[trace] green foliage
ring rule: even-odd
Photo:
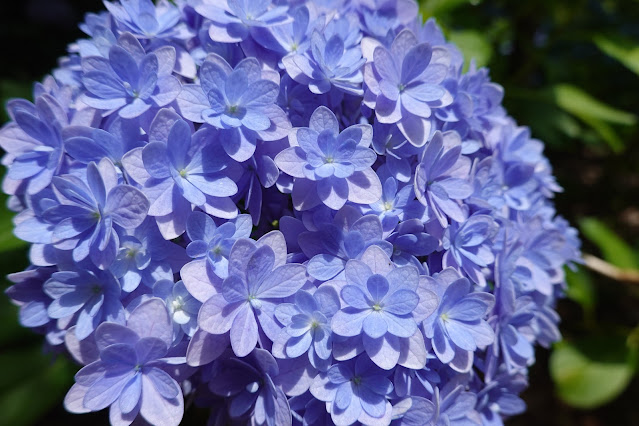
[[[23,371],[19,376],[20,380],[16,380],[0,397],[0,424],[17,426],[37,424],[42,421],[42,417],[50,410],[58,405],[73,382],[73,376],[74,372],[69,361],[60,358],[51,365],[41,365],[29,370],[31,374],[27,374]],[[39,359],[43,359],[41,353]],[[34,357],[32,356],[23,362]]]
[[[565,269],[567,285],[566,296],[579,304],[583,309],[587,317],[591,319],[596,306],[596,293],[595,286],[589,274],[583,267],[579,267],[574,271],[567,267]]]
[[[631,247],[612,230],[601,221],[594,218],[587,218],[580,221],[580,227],[582,234],[592,242],[600,249],[605,260],[620,268],[639,269],[639,262],[636,255]]]
[[[602,405],[616,398],[628,385],[634,374],[634,364],[635,352],[627,346],[625,339],[619,336],[606,335],[588,338],[574,343],[562,342],[556,344],[550,360],[550,372],[557,386],[557,392],[561,399],[574,406],[582,408],[594,408]]]
[[[7,196],[3,194],[0,197],[0,216],[0,255],[8,253],[27,246],[27,243],[14,236],[13,232],[14,226],[12,220],[14,213],[5,208]],[[1,259],[0,264],[4,263]]]
[[[437,17],[445,13],[458,7],[463,5],[474,4],[478,3],[480,1],[458,0],[422,0],[420,5],[420,9],[423,14],[425,18],[433,16]]]
[[[639,45],[633,41],[619,38],[618,36],[608,37],[601,35],[594,36],[594,42],[601,51],[620,62],[634,73],[639,74]]]
[[[457,45],[467,60],[464,71],[468,70],[468,65],[471,60],[474,60],[477,67],[481,67],[485,66],[489,63],[492,53],[492,47],[490,43],[484,35],[477,31],[471,30],[464,30],[462,31],[453,31],[449,33],[449,40]]]
[[[551,88],[552,98],[556,105],[561,109],[575,116],[595,130],[614,152],[620,152],[625,148],[622,140],[617,134],[610,124],[617,124],[630,126],[635,124],[637,120],[635,115],[616,109],[601,102],[579,88],[568,84],[559,84]]]

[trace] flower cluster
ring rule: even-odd
[[[0,131],[6,174],[2,185],[15,216],[15,235],[30,244],[30,268],[8,276],[13,283],[6,293],[20,308],[20,323],[45,335],[47,345],[84,365],[65,399],[65,407],[76,414],[108,408],[111,424],[126,425],[143,420],[156,425],[177,425],[183,417],[186,399],[210,410],[211,424],[300,425],[385,425],[496,424],[526,409],[518,395],[526,386],[527,369],[534,361],[534,345],[546,346],[560,338],[554,305],[564,288],[563,266],[580,259],[577,232],[555,213],[551,197],[562,189],[555,183],[542,146],[500,106],[504,90],[489,80],[487,69],[465,68],[460,51],[446,41],[433,19],[423,23],[413,0],[296,1],[250,0],[121,0],[105,2],[108,12],[89,14],[81,27],[88,37],[71,45],[59,68],[34,87],[33,102],[16,98],[6,105],[11,119]]]

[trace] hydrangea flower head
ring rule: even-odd
[[[8,277],[13,284],[5,293],[19,309],[20,324],[44,335],[51,352],[70,354],[82,367],[64,403],[74,414],[108,409],[111,424],[177,425],[192,402],[210,411],[209,424],[284,425],[441,425],[498,424],[526,408],[520,397],[536,345],[547,346],[561,338],[555,304],[565,287],[564,265],[580,261],[578,233],[555,212],[551,197],[560,190],[540,142],[502,108],[503,88],[490,81],[488,69],[465,65],[462,52],[446,39],[433,18],[423,24],[415,0],[108,0],[105,13],[88,14],[81,28],[86,37],[70,45],[58,68],[34,86],[33,102],[17,99],[7,102],[10,121],[0,129],[6,174],[2,186],[15,217],[14,235],[29,243],[29,268]]]

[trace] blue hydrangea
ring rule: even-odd
[[[143,190],[150,202],[149,215],[156,217],[161,232],[167,238],[175,238],[184,232],[187,219],[194,205],[215,216],[230,219],[237,217],[237,208],[229,197],[237,193],[237,185],[228,175],[228,158],[220,147],[210,142],[211,130],[204,128],[193,134],[189,125],[173,112],[165,110],[159,112],[151,126],[152,131],[158,129],[157,139],[142,147],[129,152],[123,162],[125,169],[134,180],[143,186]]]
[[[448,364],[456,371],[463,372],[469,371],[473,362],[473,355],[478,347],[486,347],[494,342],[494,331],[484,319],[494,303],[494,296],[488,293],[480,292],[472,292],[470,282],[453,269],[449,268],[428,279],[432,283],[431,287],[441,301],[433,315],[429,316],[424,323],[425,336],[432,339],[433,350],[441,362]]]
[[[300,290],[294,295],[294,303],[282,303],[275,308],[275,315],[279,322],[285,327],[273,343],[273,354],[280,358],[295,358],[307,352],[310,363],[318,370],[325,371],[330,367],[332,358],[332,341],[331,320],[340,307],[340,298],[332,287],[322,287],[313,294]]]
[[[380,200],[369,205],[370,209],[364,209],[373,212],[379,216],[385,232],[390,232],[394,230],[399,223],[413,218],[417,218],[421,219],[427,216],[427,212],[415,199],[414,189],[409,185],[403,186],[400,190],[398,182],[394,177],[389,177],[383,182],[382,193]]]
[[[208,388],[214,394],[228,399],[227,413],[231,420],[238,421],[252,414],[255,423],[271,426],[291,424],[291,414],[287,399],[282,390],[274,385],[273,378],[277,377],[279,368],[275,360],[268,351],[257,348],[245,357],[241,358],[232,357],[224,358],[215,364],[215,371],[208,384]]]
[[[353,35],[352,25],[342,25],[337,27],[342,30],[331,35],[327,28],[324,33],[316,30],[311,34],[309,44],[305,46],[306,50],[299,49],[295,52],[284,57],[282,61],[287,73],[296,81],[301,84],[307,85],[312,93],[321,94],[329,92],[333,87],[345,93],[362,96],[363,92],[361,85],[363,81],[362,67],[365,61],[362,57],[361,50],[355,41],[354,45],[348,46],[348,37]]]
[[[184,335],[192,337],[197,329],[197,315],[202,304],[189,293],[182,281],[175,283],[172,280],[165,279],[157,281],[153,287],[153,296],[162,299],[168,309],[173,326],[173,338],[174,342],[180,342]]]
[[[138,41],[129,33],[125,33],[119,39],[117,44],[110,48],[108,58],[93,56],[84,58],[82,62],[83,73],[82,82],[88,93],[82,97],[82,101],[91,107],[104,111],[104,116],[117,111],[120,117],[129,119],[137,117],[152,109],[156,110],[171,103],[177,97],[181,90],[181,83],[172,73],[176,59],[175,49],[169,46],[157,52],[147,53]]]
[[[97,165],[92,161],[86,168],[86,182],[73,175],[56,176],[53,181],[58,205],[51,206],[42,213],[42,220],[53,225],[51,230],[49,243],[60,250],[73,250],[73,260],[78,262],[90,257],[95,264],[103,269],[109,266],[115,258],[119,247],[119,236],[117,232],[118,228],[132,229],[142,224],[149,208],[149,202],[141,191],[129,185],[120,184],[113,164],[108,159],[104,159]]]
[[[124,291],[129,292],[135,290],[141,282],[149,287],[153,287],[156,282],[162,280],[171,280],[173,276],[173,270],[184,256],[182,247],[164,239],[160,233],[155,222],[152,218],[148,217],[141,225],[120,238],[120,245],[115,259],[108,269],[119,279]]]
[[[404,30],[395,38],[389,50],[382,45],[366,47],[365,55],[369,61],[365,66],[364,78],[367,89],[364,98],[365,105],[374,110],[377,119],[382,123],[395,124],[410,143],[416,146],[424,146],[430,137],[433,126],[431,121],[432,109],[444,107],[452,103],[453,99],[451,95],[442,83],[447,74],[450,58],[447,50],[439,47],[433,47],[427,43],[420,43],[411,30]]]
[[[226,278],[228,275],[228,260],[231,249],[236,240],[240,238],[249,238],[251,230],[251,223],[247,215],[240,215],[231,222],[226,222],[218,228],[211,217],[202,212],[195,212],[191,213],[187,221],[187,227],[186,232],[191,241],[187,247],[187,255],[195,260],[204,259],[207,263],[207,267],[211,268],[212,272],[221,278]]]
[[[189,39],[191,35],[185,22],[183,22],[180,10],[178,6],[168,1],[160,1],[155,4],[150,0],[124,0],[119,3],[104,2],[105,6],[117,23],[125,30],[143,39]]]
[[[87,15],[81,29],[86,36],[71,45],[53,73],[34,85],[32,102],[15,98],[7,103],[9,121],[0,130],[6,172],[2,185],[14,216],[14,236],[29,243],[29,267],[8,277],[12,284],[5,293],[18,308],[20,324],[44,335],[49,351],[68,354],[82,367],[63,403],[70,412],[83,413],[108,408],[111,424],[180,424],[191,401],[210,411],[210,424],[294,425],[497,425],[526,409],[521,396],[537,345],[547,347],[561,338],[556,303],[565,288],[564,267],[580,261],[578,233],[555,211],[551,198],[560,190],[542,145],[500,105],[505,91],[489,79],[489,70],[465,64],[460,50],[446,39],[434,19],[422,22],[415,0],[276,0],[114,0],[105,2],[106,11]]]
[[[278,300],[292,295],[303,286],[306,280],[306,270],[301,264],[284,264],[281,258],[276,259],[274,250],[268,245],[257,246],[249,240],[244,239],[234,245],[229,257],[229,274],[222,284],[221,292],[215,295],[205,302],[199,314],[198,323],[201,328],[210,334],[222,334],[230,331],[231,346],[236,355],[242,357],[251,352],[257,344],[260,330],[272,340],[279,329],[275,323],[274,312]]]
[[[345,280],[335,280],[328,282],[339,290],[343,308],[332,317],[331,328],[335,334],[342,337],[338,345],[341,351],[347,351],[360,345],[373,362],[382,368],[389,370],[399,364],[412,368],[423,367],[426,361],[426,350],[422,334],[418,327],[424,319],[431,315],[437,304],[437,296],[425,286],[426,282],[420,279],[418,269],[411,266],[396,267],[386,254],[378,247],[372,245],[362,256],[361,260],[351,260],[346,264]]]
[[[204,122],[220,130],[219,135],[222,145],[229,156],[239,162],[247,161],[254,154],[257,139],[271,141],[285,137],[290,129],[290,122],[283,110],[275,102],[279,92],[279,77],[277,82],[268,79],[263,75],[259,62],[254,58],[246,58],[233,68],[221,57],[215,54],[210,54],[200,68],[200,85],[185,85],[178,99],[181,114],[186,118],[197,123]]]
[[[498,230],[498,225],[489,215],[475,214],[470,217],[460,226],[454,222],[446,231],[443,242],[445,253],[442,260],[443,268],[452,267],[463,271],[473,282],[482,286],[486,286],[486,280],[481,270],[494,262],[494,255],[491,249],[491,243]]]
[[[334,114],[326,107],[318,107],[310,118],[310,127],[297,128],[289,137],[292,146],[284,150],[276,156],[275,162],[284,173],[296,178],[292,194],[294,206],[300,210],[310,209],[321,203],[337,211],[348,201],[363,204],[369,204],[377,201],[381,196],[381,182],[371,168],[376,158],[376,153],[369,148],[373,132],[369,125],[354,125],[340,132],[338,122]]]
[[[120,299],[121,293],[120,285],[114,275],[110,272],[93,269],[85,269],[76,271],[61,271],[53,273],[50,279],[46,281],[42,287],[44,291],[52,300],[47,309],[48,316],[53,319],[67,319],[70,325],[75,325],[75,336],[81,340],[87,338],[102,322],[107,321],[121,323],[125,320],[124,309]]]
[[[24,192],[30,194],[36,194],[49,186],[55,174],[60,171],[63,159],[63,142],[61,130],[68,125],[68,118],[63,108],[55,98],[44,95],[36,99],[35,105],[25,100],[13,100],[7,103],[7,109],[13,121],[3,127],[0,131],[0,145],[7,153],[5,157],[9,156],[11,163],[3,183],[4,191],[12,194]]]
[[[139,415],[150,423],[172,425],[178,425],[183,415],[184,407],[182,391],[176,380],[164,370],[171,364],[179,363],[180,357],[171,359],[167,355],[172,342],[172,329],[166,308],[159,299],[152,299],[137,307],[124,324],[105,322],[100,325],[95,334],[95,349],[99,354],[99,358],[82,368],[75,376],[76,382],[66,395],[65,406],[71,412],[97,411],[110,406],[110,419],[113,424],[129,423]]]
[[[311,392],[316,399],[330,403],[331,418],[335,424],[352,424],[358,421],[365,423],[375,422],[388,423],[390,419],[390,405],[385,398],[393,389],[392,383],[387,377],[387,373],[375,365],[365,356],[361,356],[349,362],[340,363],[333,366],[325,373],[320,373],[315,379],[311,388]]]
[[[426,206],[444,228],[449,224],[449,218],[458,223],[462,223],[466,220],[467,214],[458,201],[468,198],[472,194],[473,188],[468,180],[470,168],[470,158],[461,155],[461,143],[459,135],[453,132],[442,134],[437,131],[423,153],[415,172],[415,178],[414,182],[415,192],[419,201]]]
[[[220,1],[210,0],[197,0],[193,2],[196,11],[203,16],[211,20],[211,25],[209,29],[209,35],[215,42],[230,43],[235,43],[245,40],[250,34],[252,29],[275,26],[283,24],[291,20],[287,14],[288,6],[273,4],[273,0],[224,0]]]
[[[124,155],[135,148],[142,147],[144,143],[139,128],[139,122],[136,120],[126,120],[118,117],[110,123],[106,130],[87,127],[76,128],[76,135],[65,140],[64,147],[67,154],[80,163],[100,162],[104,158],[108,158],[122,173],[122,160]]]
[[[310,260],[307,266],[309,275],[318,280],[328,280],[334,278],[342,273],[348,260],[361,258],[367,247],[375,245],[379,246],[390,255],[392,248],[391,244],[383,240],[383,232],[381,223],[377,217],[373,215],[363,216],[353,209],[346,207],[340,210],[331,223],[323,223],[319,226],[317,231],[305,232],[299,235],[298,239],[300,248]],[[340,224],[346,222],[346,226]]]
[[[21,325],[27,327],[37,330],[48,331],[47,329],[56,330],[53,319],[48,315],[48,307],[53,300],[46,293],[43,288],[43,283],[47,281],[56,270],[48,266],[47,268],[36,268],[8,275],[7,278],[13,284],[5,290],[5,294],[19,307],[19,314],[18,318]]]

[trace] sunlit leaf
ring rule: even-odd
[[[589,314],[593,312],[596,304],[596,298],[595,289],[590,276],[587,271],[580,267],[576,271],[572,271],[570,268],[566,267],[565,270],[567,286],[568,285],[566,293],[569,298],[581,305],[585,312]]]
[[[631,247],[625,242],[612,230],[600,220],[593,218],[585,218],[580,221],[580,227],[582,234],[596,245],[601,251],[604,259],[617,267],[624,268],[639,269],[639,263]]]
[[[616,109],[594,98],[590,95],[579,88],[568,84],[559,84],[551,88],[551,92],[555,103],[563,110],[575,116],[594,129],[611,148],[614,152],[619,152],[623,150],[623,141],[609,124],[628,125],[634,125],[638,118],[633,114]]]
[[[609,56],[617,60],[629,69],[639,75],[639,44],[625,40],[621,40],[618,38],[613,38],[600,35],[593,38],[593,40],[599,49]]]
[[[4,194],[0,194],[0,253],[4,253],[26,247],[27,243],[14,236],[13,231],[15,227],[12,220],[15,214],[15,213],[6,208],[8,197]],[[5,166],[0,166],[0,179],[2,179],[6,171]]]
[[[69,361],[60,358],[39,375],[18,382],[4,394],[0,395],[0,424],[16,426],[39,424],[45,424],[47,420],[42,418],[47,412],[60,403],[73,381],[73,369]]]
[[[563,342],[557,344],[551,355],[550,362],[550,372],[560,398],[570,405],[581,408],[594,408],[602,405],[612,400],[622,393],[630,382],[634,374],[631,350],[625,345],[625,339],[618,336],[607,336],[588,339],[575,344]]]
[[[480,1],[462,0],[425,0],[420,2],[420,9],[424,16],[424,17],[437,16],[454,9],[465,4],[476,4]]]
[[[492,48],[491,45],[484,35],[477,31],[469,30],[465,30],[463,31],[452,31],[449,35],[449,40],[456,45],[462,52],[466,60],[465,69],[467,69],[470,60],[474,59],[477,67],[481,67],[487,65],[490,60],[492,52]]]

